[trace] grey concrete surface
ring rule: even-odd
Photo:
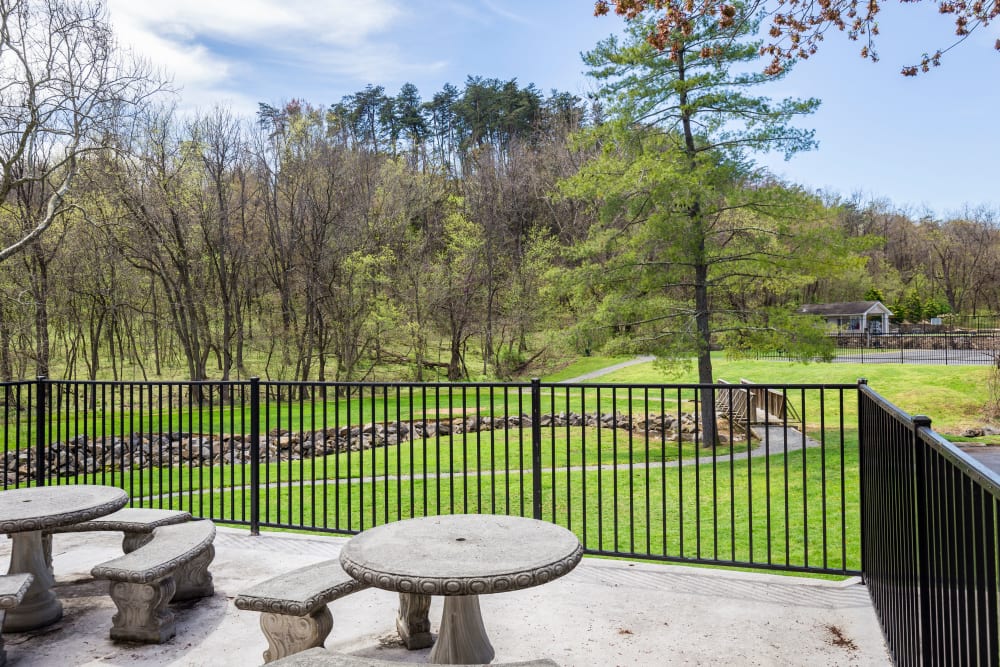
[[[565,666],[686,665],[882,665],[890,663],[866,589],[857,580],[833,581],[635,562],[587,558],[566,576],[540,587],[481,597],[482,614],[496,653],[495,662],[550,658]],[[162,645],[114,644],[108,637],[113,609],[105,584],[88,576],[91,567],[121,554],[117,533],[77,533],[54,536],[55,590],[64,603],[64,617],[50,627],[26,633],[5,635],[10,667],[97,665],[260,665],[266,644],[258,626],[258,614],[237,610],[231,600],[244,588],[284,571],[337,557],[345,538],[269,533],[257,538],[242,530],[220,527],[215,544],[218,553],[212,568],[217,592],[210,598],[177,605],[177,636]],[[331,603],[334,625],[326,648],[363,656],[409,663],[426,662],[429,649],[406,651],[395,632],[396,594],[371,588]],[[431,608],[432,632],[437,633],[441,616],[441,598],[435,597]],[[10,541],[0,539],[0,562],[10,557]]]
[[[959,443],[958,447],[964,452],[975,458],[984,465],[994,472],[1000,475],[1000,446],[994,446],[974,445]]]

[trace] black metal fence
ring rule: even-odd
[[[1000,660],[998,528],[1000,479],[933,432],[927,417],[909,417],[864,385],[628,385],[519,383],[505,384],[343,384],[262,382],[150,383],[64,382],[43,380],[0,384],[3,425],[2,487],[86,483],[117,485],[129,491],[132,505],[184,509],[222,523],[350,534],[381,523],[417,516],[453,513],[511,513],[554,522],[574,530],[590,554],[826,573],[863,574],[895,662],[902,664],[997,664]],[[706,442],[700,407],[711,400],[718,437]]]
[[[226,524],[351,534],[381,523],[417,516],[454,513],[494,513],[530,516],[564,525],[576,533],[590,554],[843,574],[860,572],[856,398],[855,385],[573,385],[540,383],[485,384],[221,382],[189,383],[74,382],[41,380],[0,386],[4,403],[3,459],[0,474],[4,486],[91,483],[120,486],[128,491],[133,505],[183,509]],[[706,442],[700,402],[707,398],[717,412],[717,438]]]
[[[998,560],[997,532],[1000,478],[933,432],[928,417],[907,415],[864,385],[859,393],[862,481],[862,562],[865,579],[894,661],[900,665],[935,664],[996,665],[1000,660],[1000,624],[998,620]]]
[[[980,331],[979,332],[909,333],[872,334],[858,333],[830,335],[834,345],[834,361],[842,363],[878,363],[964,365],[996,365],[1000,359],[1000,331]],[[759,353],[757,359],[788,360],[787,355],[781,352]]]
[[[940,317],[941,325],[928,324],[929,327],[946,327],[956,329],[979,330],[995,330],[1000,329],[1000,316],[992,314],[986,315],[965,315],[945,314]]]

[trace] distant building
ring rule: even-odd
[[[817,315],[824,318],[832,329],[837,332],[881,334],[889,331],[889,319],[893,313],[879,301],[860,301],[856,302],[818,304],[803,305],[796,312],[803,314]]]

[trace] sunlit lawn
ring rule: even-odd
[[[262,483],[280,484],[302,480],[395,478],[482,472],[507,473],[532,469],[531,432],[527,428],[478,432],[405,441],[393,446],[281,461],[271,460],[262,463],[259,474]],[[606,465],[639,465],[648,461],[656,464],[679,460],[690,461],[699,456],[710,456],[711,452],[690,442],[639,433],[590,427],[541,428],[541,465],[543,469]],[[93,483],[120,486],[138,498],[166,493],[185,493],[204,488],[216,489],[248,485],[250,481],[250,464],[223,464],[213,466],[183,465],[137,469],[133,471],[106,470],[65,479],[61,483]],[[734,442],[731,448],[726,443],[716,448],[719,456],[746,451],[746,442]]]
[[[845,439],[843,460],[839,435],[831,433],[821,447],[771,457],[736,460],[721,455],[714,463],[669,467],[626,460],[604,470],[543,469],[541,504],[543,517],[573,529],[590,551],[766,565],[773,564],[855,570],[860,567],[857,537],[859,533],[858,480],[856,438]],[[477,475],[449,474],[398,480],[394,477],[300,483],[292,478],[269,484],[260,491],[263,525],[348,532],[411,516],[463,512],[532,515],[532,474],[499,471]],[[250,521],[248,489],[200,494],[180,494],[163,501],[164,505],[239,522]]]

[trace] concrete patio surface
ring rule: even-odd
[[[547,657],[564,666],[687,665],[882,665],[890,662],[867,591],[857,579],[838,581],[589,558],[567,576],[540,587],[481,597],[483,617],[499,662]],[[114,605],[107,594],[107,583],[92,580],[90,567],[121,554],[118,533],[75,533],[53,536],[56,591],[64,603],[64,619],[45,629],[23,634],[5,634],[9,667],[100,665],[260,665],[266,644],[258,625],[259,614],[237,610],[232,601],[239,591],[254,583],[285,571],[338,556],[346,538],[272,533],[253,538],[244,530],[220,527],[215,543],[217,554],[212,569],[216,591],[212,598],[176,605],[177,636],[163,645],[115,644],[108,637]],[[399,643],[395,630],[396,594],[370,588],[330,604],[335,624],[326,645],[328,649],[408,663],[426,662],[429,649],[409,652]],[[431,608],[432,632],[437,632],[442,599],[435,598]],[[11,540],[0,540],[0,563],[9,560]]]

